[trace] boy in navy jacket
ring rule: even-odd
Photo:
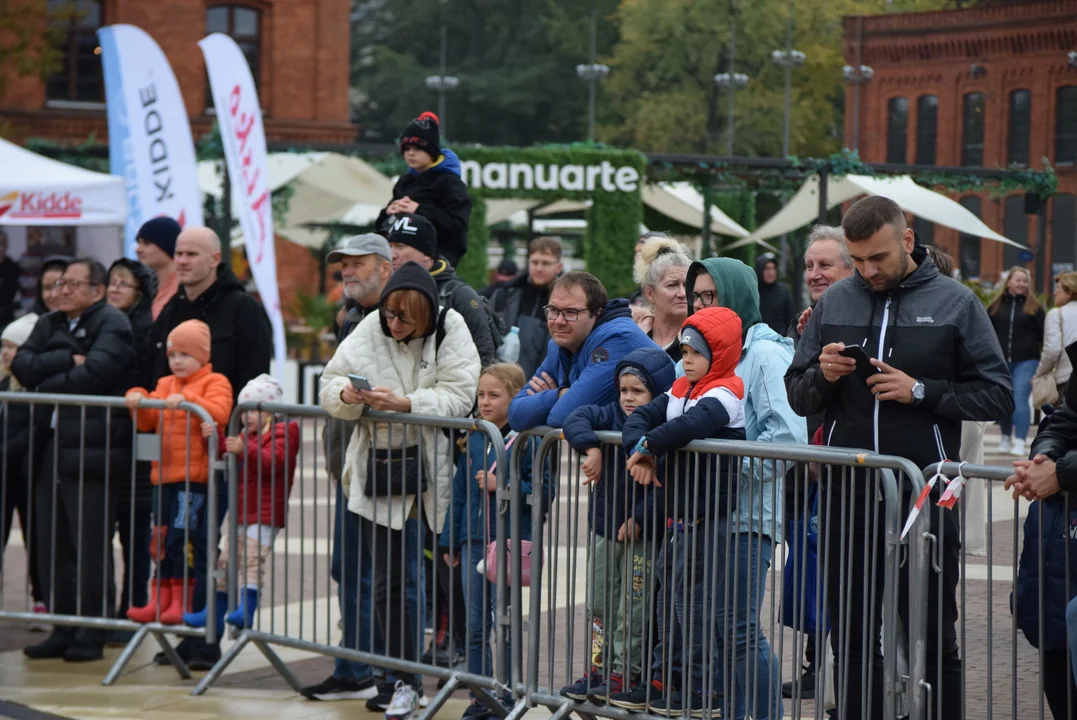
[[[603,652],[595,658],[596,668],[587,676],[561,690],[562,695],[581,701],[589,698],[598,703],[605,703],[612,694],[625,692],[643,676],[647,602],[651,594],[652,578],[645,542],[639,542],[645,533],[652,539],[664,533],[656,531],[651,490],[632,483],[625,472],[626,457],[619,447],[600,444],[595,431],[621,431],[632,412],[669,390],[675,378],[675,367],[667,353],[656,347],[633,350],[615,367],[614,381],[619,400],[602,406],[589,405],[578,408],[566,418],[563,429],[565,438],[576,452],[587,457],[582,463],[583,483],[591,487],[589,526],[596,537],[588,574],[593,585],[588,613],[603,630],[602,637]],[[608,677],[597,671],[598,666],[608,670]]]

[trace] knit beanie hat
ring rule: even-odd
[[[434,258],[438,257],[437,246],[437,231],[429,220],[417,214],[401,214],[395,216],[389,227],[387,238],[389,243],[400,243],[414,248],[429,257]]]
[[[261,374],[247,383],[239,393],[238,400],[239,404],[254,403],[279,403],[283,396],[283,391],[277,379],[267,374]]]
[[[17,346],[20,346],[26,342],[30,335],[37,321],[39,316],[33,313],[28,313],[8,324],[0,334],[0,341],[7,341],[11,342]]]
[[[416,147],[428,153],[435,161],[441,154],[440,142],[439,121],[438,116],[431,112],[424,112],[406,126],[400,138],[400,148],[402,153],[410,146]]]
[[[189,320],[179,324],[169,334],[167,338],[167,351],[176,351],[184,353],[194,358],[202,365],[209,363],[211,356],[211,333],[207,324],[199,320]]]
[[[152,244],[156,245],[172,259],[175,254],[176,241],[182,229],[177,221],[167,216],[153,217],[144,223],[137,233],[137,237]]]
[[[712,359],[712,351],[709,343],[700,331],[693,327],[688,326],[682,329],[680,334],[679,343],[690,347],[705,358],[709,363]]]

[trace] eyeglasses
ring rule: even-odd
[[[698,302],[705,307],[713,306],[717,299],[717,295],[716,291],[708,291],[694,292],[692,294],[693,303]]]
[[[380,312],[382,316],[387,322],[395,320],[403,324],[410,324],[409,320],[405,314],[401,312],[395,312],[381,307]]]
[[[109,283],[108,289],[121,289],[138,290],[139,286],[138,285],[117,280]]]
[[[99,285],[91,281],[73,280],[59,280],[54,285],[55,290],[61,290],[67,287],[74,291],[78,290],[85,286],[94,287]]]
[[[551,305],[548,305],[543,308],[545,316],[548,320],[555,320],[559,315],[567,322],[573,323],[577,321],[581,313],[587,312],[587,308],[579,309],[570,308],[566,309],[557,308]]]

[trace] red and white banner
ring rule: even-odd
[[[283,319],[280,306],[267,161],[267,148],[260,104],[246,58],[233,39],[221,33],[213,33],[199,42],[204,55],[232,189],[232,203],[244,235],[245,248],[252,274],[273,328],[277,377],[281,377],[285,356],[285,339]]]
[[[202,200],[197,180],[197,164],[188,116],[176,78],[165,55],[151,36],[139,27],[119,23],[99,29],[107,104],[111,173],[124,178],[128,209],[125,227],[125,255],[133,259],[138,230],[146,220],[163,215],[174,218],[183,226],[201,226],[203,222]]]

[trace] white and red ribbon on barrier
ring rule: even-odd
[[[904,540],[921,512],[938,480],[942,479],[947,485],[946,489],[938,500],[937,505],[947,509],[952,509],[957,503],[960,498],[967,479],[963,474],[962,470],[964,462],[959,465],[957,477],[952,480],[948,479],[941,471],[936,473],[926,484],[918,497],[907,519],[899,540]]]

